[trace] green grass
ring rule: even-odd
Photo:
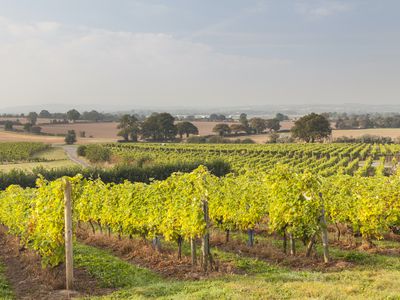
[[[14,169],[21,170],[30,171],[34,169],[34,168],[41,167],[48,169],[56,168],[69,167],[75,166],[77,165],[73,162],[69,160],[57,160],[59,161],[43,162],[38,162],[24,163],[14,164],[0,165],[0,171],[8,172]]]
[[[78,244],[76,248],[75,259],[78,265],[86,269],[106,287],[119,287],[119,290],[107,296],[90,298],[91,299],[231,299],[393,299],[400,299],[400,266],[399,257],[365,253],[354,251],[345,251],[334,248],[330,249],[333,258],[344,258],[350,261],[356,261],[355,266],[347,270],[338,272],[296,271],[270,264],[262,260],[243,256],[218,250],[212,251],[222,261],[229,261],[246,274],[236,275],[229,275],[197,281],[176,280],[163,278],[151,271],[133,265],[113,256],[109,252],[88,246]],[[188,251],[186,246],[184,252]]]
[[[0,262],[0,299],[13,299],[13,295],[11,290],[8,284],[4,275],[4,267]]]
[[[59,160],[67,160],[68,158],[63,148],[59,147],[52,147],[48,149],[34,154],[32,157],[33,158],[38,158],[50,161]]]

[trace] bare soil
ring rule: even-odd
[[[222,234],[214,234],[211,242],[212,246],[216,247],[224,251],[252,257],[263,260],[272,264],[287,267],[293,270],[299,271],[300,270],[308,270],[326,272],[335,272],[351,268],[355,264],[342,260],[337,260],[333,259],[327,264],[324,263],[322,257],[317,256],[315,252],[309,257],[306,257],[304,253],[297,253],[294,257],[284,253],[283,250],[278,249],[270,243],[262,241],[262,242],[256,240],[256,243],[251,247],[247,246],[244,242],[232,239],[228,242],[225,241],[225,236]],[[297,241],[295,242],[299,243],[302,241]]]
[[[0,226],[0,258],[6,269],[5,274],[12,288],[17,299],[31,299],[58,300],[69,299],[73,297],[80,297],[92,295],[101,295],[109,293],[112,290],[101,288],[98,284],[85,270],[78,268],[74,268],[74,290],[72,293],[65,291],[65,275],[64,270],[65,266],[62,265],[54,268],[42,268],[40,261],[40,257],[32,251],[21,248],[18,238],[7,234],[6,227]]]

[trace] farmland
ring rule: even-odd
[[[119,299],[144,297],[167,298],[241,298],[251,292],[251,298],[323,298],[330,299],[372,296],[378,300],[398,296],[400,268],[398,264],[400,245],[396,229],[400,222],[398,194],[399,177],[396,172],[400,151],[400,145],[341,144],[217,145],[151,144],[110,144],[104,145],[124,164],[142,168],[176,163],[211,162],[219,159],[230,164],[233,173],[218,178],[202,166],[190,173],[178,173],[165,179],[142,183],[138,182],[106,183],[99,179],[84,179],[79,175],[69,179],[72,185],[76,242],[75,249],[76,272],[82,282],[92,282],[91,292],[77,283],[78,294],[102,298],[101,294],[110,294]],[[0,207],[1,239],[5,247],[13,247],[16,238],[34,259],[38,269],[45,268],[35,280],[39,281],[48,276],[57,276],[48,270],[61,267],[64,260],[63,213],[64,181],[60,179],[48,181],[41,179],[36,189],[12,186],[0,193]],[[24,293],[12,284],[14,280],[5,259],[6,266],[0,279],[4,281],[0,294],[9,295],[11,289],[20,298]],[[48,283],[38,289],[38,293],[53,293],[57,288]],[[327,244],[321,242],[320,234],[329,240]],[[324,207],[324,219],[321,219],[321,207]],[[209,252],[204,250],[205,244],[210,246]],[[57,158],[60,153],[54,152],[52,157]],[[35,287],[35,281],[26,283]]]

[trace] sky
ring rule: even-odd
[[[215,106],[327,104],[343,103],[376,104],[398,104],[400,93],[400,1],[394,0],[298,0],[171,0],[167,1],[131,0],[0,0],[0,108],[12,106],[40,104],[100,104],[130,108],[143,107],[210,107]]]

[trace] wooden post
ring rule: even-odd
[[[181,260],[182,258],[182,248],[183,238],[180,236],[179,236],[177,241],[178,247],[178,260]]]
[[[296,254],[295,240],[292,234],[290,232],[289,236],[290,248],[290,254],[291,256],[295,256]]]
[[[283,234],[283,250],[284,254],[287,254],[287,236],[286,229],[284,229]]]
[[[73,251],[72,228],[72,214],[71,185],[68,179],[64,179],[65,186],[64,195],[65,207],[64,211],[65,223],[65,252],[66,274],[66,290],[72,290],[73,284]]]
[[[230,231],[228,228],[226,231],[225,242],[228,243],[230,239]]]
[[[153,239],[153,247],[157,252],[161,252],[161,241],[159,236],[157,234]]]
[[[320,223],[322,234],[323,253],[324,257],[324,262],[327,263],[329,262],[329,252],[328,245],[329,243],[328,238],[327,225],[325,217],[325,213],[324,204],[323,200],[322,193],[319,193],[319,195],[321,199],[321,212]]]
[[[197,263],[196,250],[196,243],[195,238],[191,238],[190,243],[191,241],[191,254],[192,264],[194,267]]]
[[[309,242],[306,249],[306,257],[310,257],[311,255],[312,250],[315,242],[315,234],[313,234],[310,240],[309,241]]]
[[[203,237],[202,239],[202,243],[201,247],[202,251],[202,261],[204,273],[208,271],[208,264],[210,261],[209,239],[209,219],[208,206],[208,202],[205,200],[203,200],[203,208],[204,218],[206,225],[206,232]]]
[[[248,240],[247,244],[249,247],[253,247],[254,243],[254,230],[252,229],[248,229]]]

